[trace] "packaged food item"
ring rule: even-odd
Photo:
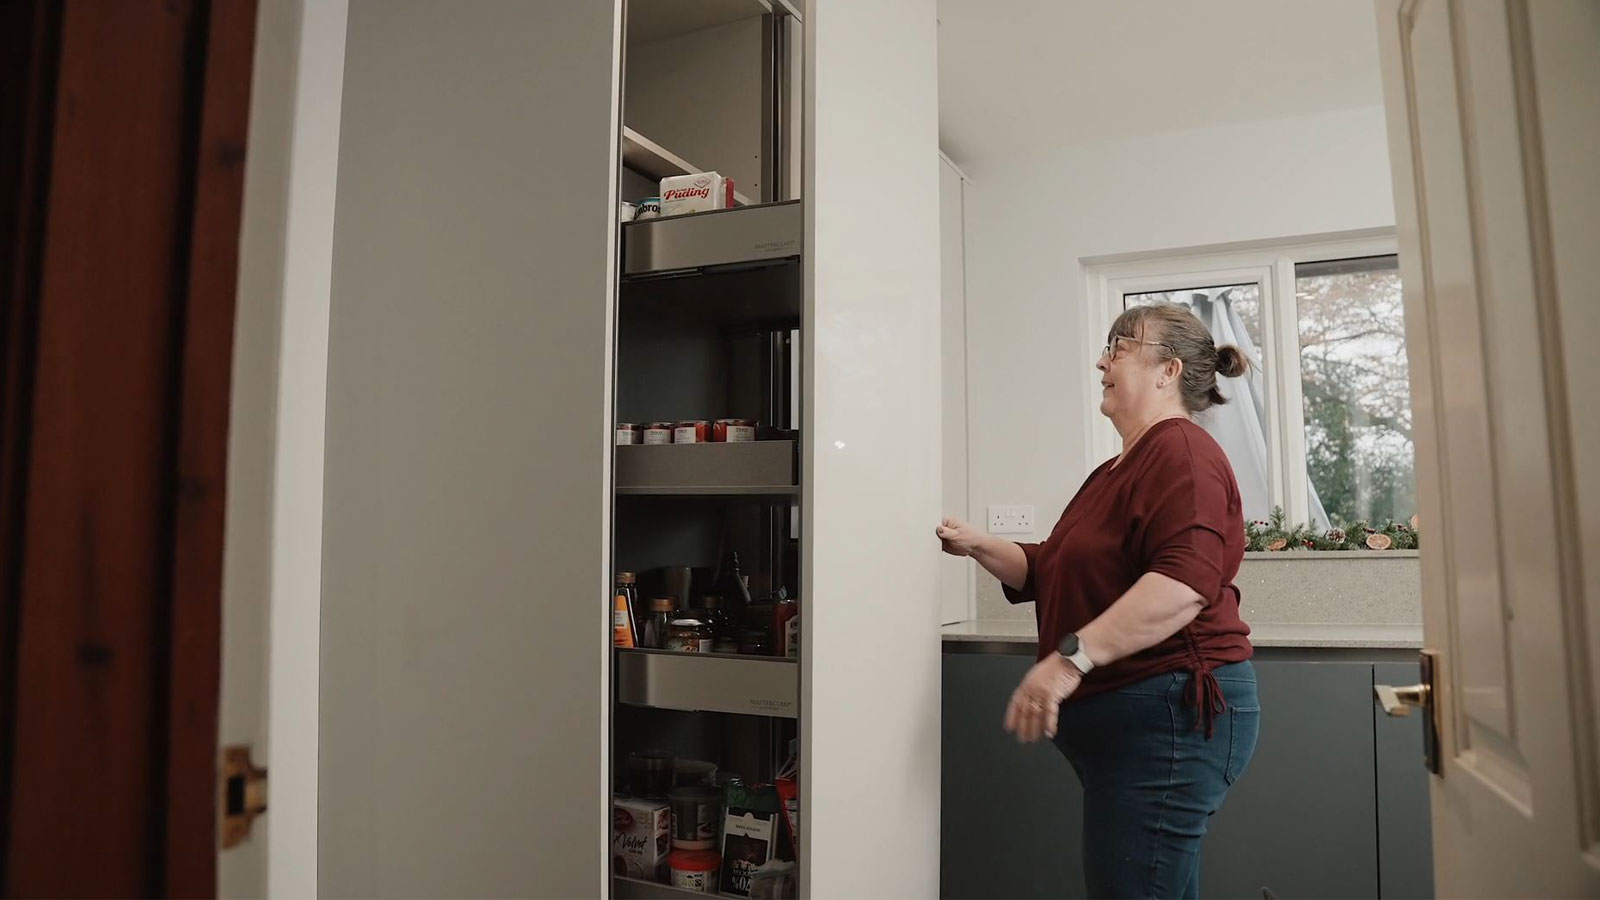
[[[710,653],[711,636],[709,627],[700,619],[675,619],[671,621],[665,648],[672,651],[692,653]]]
[[[613,799],[613,873],[632,878],[660,882],[666,881],[668,874],[667,860],[670,852],[670,817],[668,804],[664,801],[642,798],[618,796]]]
[[[629,423],[618,423],[615,428],[615,442],[618,446],[642,444],[642,429],[640,425]]]
[[[720,891],[725,894],[749,898],[752,873],[772,860],[777,828],[777,813],[745,810],[732,807],[731,803],[725,820],[722,848],[723,865],[721,870]]]
[[[675,423],[667,422],[658,422],[645,425],[642,431],[644,445],[660,445],[673,443]]]
[[[672,886],[679,889],[695,892],[710,894],[717,893],[717,875],[721,862],[721,857],[714,850],[673,850],[668,859]]]
[[[629,791],[639,797],[665,801],[673,783],[676,759],[673,754],[658,750],[643,750],[629,753],[627,759],[627,781]]]
[[[637,207],[633,203],[626,201],[620,201],[619,206],[619,222],[626,223],[633,220],[637,211]]]
[[[774,601],[772,631],[773,655],[781,657],[791,656],[789,645],[791,631],[797,631],[798,604],[791,598],[785,596]]]
[[[790,900],[796,896],[795,864],[788,861],[773,860],[751,871],[749,895],[750,900]]]
[[[669,792],[672,844],[675,849],[698,850],[710,850],[716,847],[718,834],[719,820],[722,814],[722,793],[715,788],[704,784],[677,787]]]
[[[733,179],[722,177],[717,171],[667,177],[660,180],[660,216],[668,216],[730,208],[734,205],[733,198],[734,187]]]
[[[677,423],[675,427],[673,442],[679,444],[686,444],[705,443],[710,440],[711,426],[709,422],[704,420],[690,420]]]
[[[660,197],[649,197],[643,199],[635,206],[634,221],[653,219],[662,216],[662,202]]]
[[[712,441],[732,443],[741,442],[755,442],[758,424],[756,420],[750,419],[725,418],[714,420],[712,432]]]

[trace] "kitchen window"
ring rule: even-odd
[[[1183,304],[1203,320],[1218,343],[1240,346],[1253,365],[1243,377],[1222,380],[1220,387],[1230,402],[1198,417],[1233,461],[1248,519],[1266,519],[1274,506],[1283,508],[1292,523],[1309,522],[1321,528],[1408,518],[1415,512],[1415,478],[1403,305],[1393,236],[1374,232],[1342,239],[1276,243],[1253,249],[1175,255],[1126,257],[1087,261],[1088,344],[1098,347],[1112,320],[1126,308],[1159,303]],[[1115,453],[1119,442],[1109,423],[1097,415],[1090,431],[1091,465]],[[1089,410],[1098,405],[1091,389]]]

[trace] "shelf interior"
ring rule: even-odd
[[[709,171],[705,167],[696,166],[670,150],[631,128],[624,126],[622,133],[622,151],[623,165],[628,169],[646,178],[656,181],[666,177]],[[751,205],[749,199],[738,190],[736,183],[734,194],[735,204],[741,206]]]

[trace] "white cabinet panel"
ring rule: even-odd
[[[938,894],[940,693],[939,550],[933,534],[941,502],[939,204],[935,11],[934,0],[811,0],[806,9],[806,271],[805,546],[802,683],[803,892],[814,897],[932,897]]]
[[[611,318],[617,204],[619,2],[529,3],[518,0],[351,0],[335,231],[328,395],[322,640],[320,890],[323,896],[602,897],[608,870],[607,740]]]

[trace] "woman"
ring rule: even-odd
[[[1084,863],[1090,897],[1198,897],[1201,841],[1209,819],[1250,760],[1258,734],[1259,706],[1247,627],[1241,619],[1236,577],[1245,545],[1238,485],[1222,449],[1190,417],[1224,401],[1216,377],[1241,375],[1247,364],[1237,347],[1217,348],[1203,324],[1184,308],[1164,305],[1128,309],[1115,322],[1098,365],[1103,391],[1100,408],[1122,435],[1123,451],[1090,474],[1043,544],[1010,544],[949,518],[936,530],[946,552],[973,558],[1001,581],[1011,602],[1035,601],[1039,635],[1038,661],[1018,686],[1005,713],[1004,726],[1024,742],[1050,737],[1072,765],[1084,788]]]

